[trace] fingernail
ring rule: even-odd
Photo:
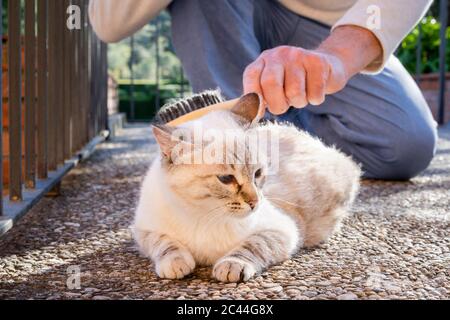
[[[306,104],[304,100],[300,98],[289,99],[289,105],[296,108],[302,108],[306,106]]]

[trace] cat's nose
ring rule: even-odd
[[[251,200],[247,201],[247,203],[251,208],[252,210],[257,206],[258,202],[258,200]]]

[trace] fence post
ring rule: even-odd
[[[36,96],[36,83],[35,79],[36,75],[36,35],[35,31],[36,17],[36,4],[35,0],[27,0],[25,3],[25,184],[27,188],[35,188],[35,173],[36,167],[35,162],[36,158],[35,154],[36,136],[35,134],[36,126],[35,100]]]
[[[416,82],[419,83],[420,81],[421,70],[422,66],[421,67],[422,49],[422,22],[420,21],[418,25],[418,35],[416,53]]]
[[[1,103],[0,114],[0,160],[1,167],[0,174],[0,216],[4,215],[3,214],[3,93],[3,88],[2,81],[0,81],[0,99]],[[0,0],[0,34],[3,38],[3,12],[2,10],[3,6],[3,2],[4,1]],[[1,39],[0,44],[0,61],[3,61],[3,39]],[[3,79],[2,68],[0,68],[0,79]]]
[[[8,128],[9,132],[9,149],[10,183],[9,192],[11,201],[20,201],[22,198],[22,149],[21,111],[22,107],[21,72],[21,56],[20,13],[20,1],[12,0],[8,0],[8,37],[9,89],[9,94],[8,98],[9,108],[8,117],[9,123]]]
[[[48,0],[48,53],[47,57],[48,69],[48,170],[53,171],[57,169],[57,123],[56,110],[57,106],[56,95],[56,91],[59,90],[57,81],[56,58],[57,54],[56,51],[56,33],[60,31],[57,30],[56,19],[57,12],[56,11],[56,2],[61,0]]]
[[[38,83],[37,106],[38,113],[37,122],[37,143],[38,147],[37,158],[37,170],[39,179],[47,179],[47,161],[48,121],[47,99],[48,95],[47,89],[48,77],[47,73],[48,69],[47,58],[47,30],[48,4],[47,0],[38,0],[38,21],[37,28],[38,26],[37,44],[38,66],[37,70],[38,76]]]
[[[130,104],[130,120],[134,121],[135,117],[135,113],[134,92],[134,71],[133,67],[134,61],[134,37],[135,36],[131,35],[130,40],[130,46],[131,50],[129,62],[130,78],[129,90]]]
[[[440,31],[440,37],[439,60],[439,67],[440,71],[439,78],[439,111],[438,120],[439,124],[443,124],[445,120],[445,102],[446,80],[446,49],[447,43],[446,34],[448,15],[448,0],[440,0],[440,22],[441,26]]]
[[[65,16],[64,11],[64,0],[56,0],[55,5],[55,24],[56,28],[55,37],[55,60],[51,63],[55,63],[55,82],[54,86],[55,90],[52,94],[56,95],[54,100],[55,104],[54,109],[56,117],[56,136],[57,134],[56,143],[56,157],[57,165],[64,165],[64,148],[65,138],[64,121],[65,117],[64,112],[65,111],[64,104],[64,59],[65,61],[64,52],[64,30],[65,26],[64,19]]]
[[[64,94],[63,102],[64,114],[64,158],[67,159],[70,157],[72,148],[71,143],[71,136],[72,132],[71,123],[72,119],[71,106],[71,92],[72,70],[73,54],[72,45],[71,30],[67,26],[66,21],[67,17],[67,10],[71,4],[70,0],[63,0],[63,15],[66,19],[63,19],[63,37],[64,41],[63,44],[64,60],[63,64],[64,72],[63,90]]]
[[[156,41],[155,45],[156,57],[156,73],[155,71],[156,77],[156,87],[155,106],[155,110],[159,110],[160,106],[160,48],[159,44],[160,34],[160,20],[158,17],[155,22],[156,26]]]

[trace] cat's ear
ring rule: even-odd
[[[172,162],[176,162],[179,157],[183,155],[189,154],[193,149],[192,138],[192,134],[190,130],[181,128],[174,127],[166,125],[152,125],[152,129],[156,140],[159,145],[163,156],[168,159]]]
[[[258,122],[262,118],[264,114],[264,106],[262,97],[256,93],[248,93],[240,98],[236,105],[230,111],[235,114],[249,122],[249,123],[254,124]]]
[[[172,151],[175,146],[179,141],[173,137],[173,133],[175,129],[176,128],[165,125],[152,125],[152,130],[155,138],[160,147],[162,154],[168,158],[172,157],[171,156]]]

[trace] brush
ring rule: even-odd
[[[196,94],[187,98],[169,103],[162,107],[157,113],[155,117],[155,123],[174,127],[186,122],[194,120],[212,111],[221,110],[229,110],[233,108],[239,100],[239,98],[231,100],[225,101],[218,90],[211,90]]]

